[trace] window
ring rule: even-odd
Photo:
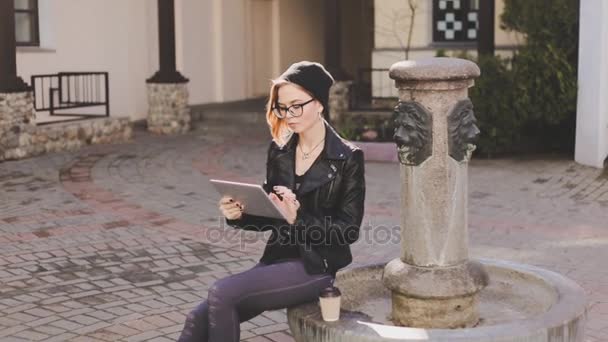
[[[16,41],[18,46],[40,46],[39,31],[38,8],[38,0],[14,0],[15,12],[15,25]]]
[[[473,42],[477,40],[479,0],[433,0],[433,38],[434,42]]]

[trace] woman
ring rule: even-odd
[[[272,85],[266,115],[273,139],[268,150],[266,180],[263,186],[270,197],[282,210],[286,218],[282,220],[245,214],[243,205],[229,197],[223,197],[218,205],[229,225],[240,229],[260,231],[273,230],[260,262],[251,269],[219,280],[209,289],[208,298],[189,314],[179,341],[205,341],[218,342],[239,341],[240,333],[239,324],[256,316],[267,310],[274,310],[316,300],[321,289],[331,285],[338,270],[351,263],[352,257],[349,245],[358,239],[364,208],[365,186],[363,153],[353,145],[342,139],[322,117],[328,113],[329,89],[333,83],[333,79],[321,64],[304,61],[290,66]]]

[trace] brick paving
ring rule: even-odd
[[[0,341],[175,341],[186,315],[204,296],[215,279],[252,267],[259,258],[266,234],[244,233],[222,226],[216,206],[217,196],[207,179],[218,177],[257,182],[262,181],[268,134],[261,124],[248,124],[246,135],[238,127],[215,124],[199,125],[195,131],[182,136],[158,137],[137,130],[133,143],[91,146],[76,152],[56,153],[25,160],[0,163]],[[608,211],[608,174],[559,158],[527,160],[473,160],[469,175],[469,222],[471,257],[501,258],[536,265],[562,273],[580,283],[590,295],[586,341],[608,341]],[[353,248],[356,265],[389,260],[399,255],[399,202],[398,165],[389,163],[367,163],[366,168],[368,191],[363,233]],[[241,325],[243,341],[291,341],[284,310],[268,312]]]

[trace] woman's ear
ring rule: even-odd
[[[318,101],[314,102],[317,104],[317,108],[316,112],[319,113],[323,113],[324,111],[324,106]]]

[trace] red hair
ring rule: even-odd
[[[288,81],[278,79],[280,80],[273,80],[272,85],[270,91],[269,98],[266,107],[266,119],[269,126],[271,135],[274,141],[279,145],[283,145],[286,141],[284,141],[284,136],[286,135],[288,128],[285,119],[278,118],[273,112],[274,106],[278,104],[278,90],[281,85],[289,83]]]

